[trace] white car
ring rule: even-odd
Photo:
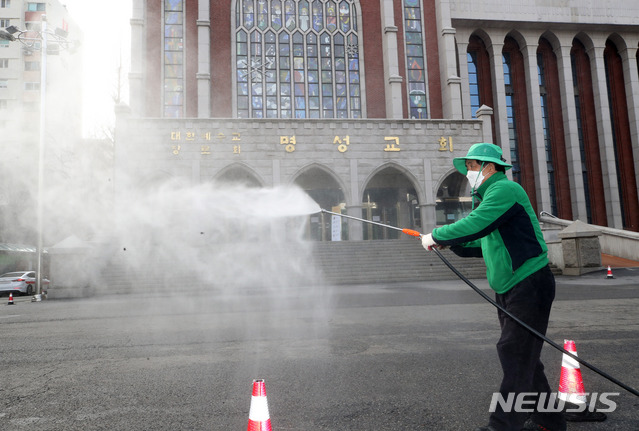
[[[30,295],[34,295],[36,288],[36,271],[14,271],[16,272],[11,272],[0,275],[0,293],[6,292],[7,293],[18,293]],[[43,292],[46,292],[49,286],[50,281],[42,277],[41,286]]]

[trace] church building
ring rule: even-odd
[[[322,208],[386,224],[424,231],[458,220],[471,210],[468,181],[453,168],[452,158],[465,155],[472,143],[491,142],[500,146],[512,168],[507,174],[525,188],[537,213],[543,211],[564,219],[639,231],[638,165],[639,161],[639,3],[622,1],[460,0],[133,0],[130,88],[130,106],[118,110],[116,128],[116,192],[133,187],[144,188],[175,177],[191,184],[237,182],[256,187],[296,184],[304,189]],[[318,214],[310,217],[309,238],[322,241],[398,238],[397,232],[344,219],[337,226]]]

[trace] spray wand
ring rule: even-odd
[[[625,384],[617,379],[585,361],[562,347],[522,321],[500,305],[484,292],[475,285],[458,270],[445,258],[437,247],[430,249],[439,257],[446,266],[450,269],[463,281],[487,301],[500,310],[538,338],[546,342],[556,349],[603,377],[612,382],[636,396],[639,397],[639,391]],[[368,220],[348,215],[332,212],[321,208],[321,212],[345,218],[356,220],[365,223],[372,224],[399,231],[411,236],[416,237],[421,239],[422,235],[420,232],[410,229],[405,229]]]
[[[325,210],[326,209],[321,209],[321,212],[341,217],[351,219],[370,224],[376,225],[387,228],[403,232],[405,234],[419,238],[423,235],[419,232],[411,229],[401,228],[372,221],[352,216],[333,212]]]

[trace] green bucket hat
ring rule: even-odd
[[[491,162],[505,167],[506,171],[513,166],[507,163],[506,163],[502,156],[502,149],[496,145],[489,143],[476,143],[470,147],[466,156],[462,157],[453,158],[453,165],[461,174],[466,175],[467,173],[467,169],[465,164],[466,160],[477,160],[487,162]]]

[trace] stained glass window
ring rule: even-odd
[[[404,33],[406,58],[407,78],[407,82],[410,118],[421,119],[428,118],[427,105],[426,82],[425,54],[421,0],[403,0],[404,12]]]
[[[235,13],[236,97],[237,103],[236,110],[238,118],[361,118],[362,113],[358,26],[356,0],[237,0]]]
[[[163,95],[164,117],[177,118],[184,116],[184,9],[183,0],[164,0],[164,59],[163,78],[164,90]]]

